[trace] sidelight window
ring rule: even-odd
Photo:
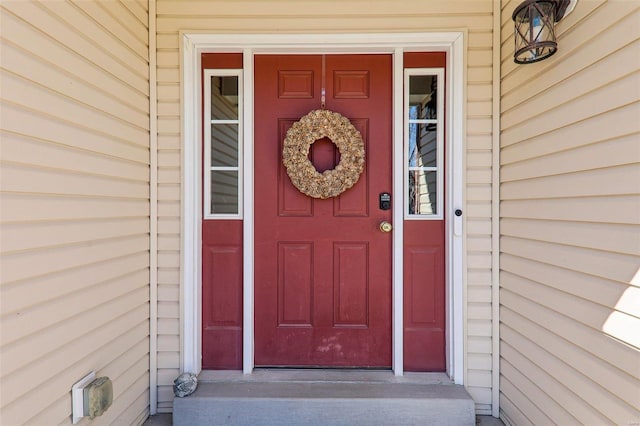
[[[206,69],[204,73],[204,157],[203,165],[204,175],[204,217],[210,219],[233,219],[242,217],[242,175],[241,171],[243,138],[242,131],[242,70]]]
[[[442,219],[442,214],[444,194],[444,124],[443,116],[444,106],[444,70],[440,68],[415,68],[405,70],[404,82],[405,124],[404,146],[406,179],[405,184],[405,219]]]

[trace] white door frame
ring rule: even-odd
[[[202,218],[201,179],[201,54],[213,52],[230,52],[243,53],[244,121],[244,171],[243,272],[243,370],[246,375],[254,370],[254,332],[253,267],[254,255],[253,168],[253,58],[255,54],[334,53],[387,53],[393,55],[393,194],[404,194],[403,152],[403,53],[413,51],[443,51],[447,53],[446,83],[446,181],[445,242],[446,264],[446,355],[448,375],[458,384],[463,384],[465,367],[464,343],[465,339],[464,278],[465,267],[463,218],[453,215],[456,209],[464,210],[465,202],[464,180],[465,78],[464,32],[431,32],[425,33],[309,34],[217,34],[181,33],[182,149],[182,194],[181,289],[180,317],[181,323],[181,372],[201,372],[201,222]],[[403,375],[403,237],[403,197],[396,196],[393,203],[394,231],[393,235],[392,366],[395,375]]]

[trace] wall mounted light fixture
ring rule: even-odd
[[[512,16],[515,26],[515,44],[514,61],[519,64],[525,64],[537,62],[552,56],[557,50],[557,44],[555,34],[555,23],[559,21],[571,11],[577,0],[524,0],[514,11]]]

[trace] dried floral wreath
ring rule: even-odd
[[[322,109],[312,111],[293,124],[286,134],[283,150],[283,163],[292,182],[301,192],[311,197],[323,199],[337,196],[353,186],[358,180],[364,168],[365,158],[364,144],[360,133],[351,123],[349,119],[336,112]],[[329,138],[338,148],[340,152],[340,161],[334,169],[319,173],[308,158],[310,146],[316,141],[325,137]]]

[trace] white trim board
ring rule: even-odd
[[[394,158],[393,189],[396,194],[403,194],[402,158],[403,130],[403,53],[409,51],[447,51],[447,125],[446,130],[447,160],[446,189],[447,209],[445,213],[447,228],[445,245],[446,253],[447,336],[446,340],[447,372],[456,384],[464,384],[464,343],[465,339],[463,218],[453,215],[456,209],[464,209],[464,176],[463,171],[465,114],[464,103],[465,73],[464,32],[433,32],[425,33],[311,34],[220,34],[181,33],[182,131],[183,140],[181,276],[181,371],[199,373],[201,369],[201,232],[202,209],[201,190],[201,106],[200,57],[202,53],[217,52],[243,52],[244,66],[243,80],[244,92],[244,203],[243,242],[244,246],[243,321],[243,370],[247,375],[253,371],[253,235],[253,91],[253,54],[298,53],[388,53],[393,55],[394,110],[393,151]],[[393,370],[396,375],[403,375],[402,352],[402,220],[396,220],[393,242]],[[393,202],[394,218],[403,218],[403,202]],[[401,201],[403,197],[393,197]]]

